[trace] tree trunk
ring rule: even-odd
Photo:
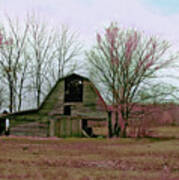
[[[37,108],[39,108],[40,104],[40,98],[41,92],[40,87],[37,92]]]
[[[8,83],[10,83],[9,86],[9,100],[10,98],[9,103],[9,112],[12,113],[13,111],[13,86],[11,81]]]
[[[115,113],[115,121],[114,130],[114,134],[117,136],[115,137],[119,137],[121,128],[120,129],[119,122],[119,115],[117,110]]]
[[[112,128],[112,113],[110,112],[108,112],[108,136],[110,139],[113,135]]]
[[[124,124],[124,128],[123,128],[121,133],[121,137],[126,138],[127,136],[127,131],[128,123],[126,121]]]

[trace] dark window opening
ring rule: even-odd
[[[85,121],[83,118],[82,123],[82,129],[86,130],[88,128],[88,124],[86,119]]]
[[[65,79],[65,102],[82,102],[83,90],[83,82],[81,78],[76,76],[72,76],[70,77]]]
[[[71,106],[64,106],[64,115],[71,115]]]
[[[88,120],[83,119],[82,122],[82,129],[86,132],[88,136],[92,137],[96,136],[93,134],[93,130],[92,127],[88,127]]]

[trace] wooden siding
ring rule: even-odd
[[[49,136],[49,126],[48,122],[25,122],[27,123],[20,124],[14,127],[11,127],[10,132],[12,134],[18,136],[36,136],[45,137]]]
[[[60,137],[80,137],[82,136],[81,125],[81,120],[79,119],[75,119],[68,117],[64,117],[60,119],[55,121],[55,136]]]
[[[51,115],[55,114],[60,115],[58,114],[63,114],[63,110],[64,96],[64,80],[63,80],[59,82],[56,86],[53,91],[45,101],[42,105],[39,111],[39,114],[44,115]]]

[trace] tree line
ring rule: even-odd
[[[177,68],[178,52],[170,51],[171,45],[166,41],[152,35],[148,35],[134,29],[127,29],[121,28],[117,23],[113,23],[105,29],[103,34],[97,34],[96,39],[96,44],[88,51],[86,51],[84,56],[87,60],[88,71],[92,80],[98,88],[102,87],[103,96],[109,106],[108,113],[115,113],[115,119],[109,119],[108,125],[110,137],[115,136],[126,136],[127,129],[131,118],[143,118],[145,108],[141,106],[147,103],[158,103],[169,102],[173,97],[177,100],[178,87],[165,80],[164,75],[164,71],[168,72],[176,66]],[[74,33],[70,32],[68,28],[64,26],[59,30],[40,21],[34,16],[27,16],[23,24],[20,24],[7,16],[6,20],[6,24],[1,24],[0,29],[0,106],[8,106],[9,112],[13,112],[22,110],[25,102],[32,100],[33,107],[39,107],[42,100],[59,78],[78,69],[78,65],[75,61],[78,56],[82,54],[81,45]],[[171,74],[169,78],[175,78]],[[164,81],[160,80],[164,77]]]

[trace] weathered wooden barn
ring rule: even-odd
[[[106,111],[107,107],[103,99],[98,91],[92,82],[88,78],[75,74],[73,74],[66,77],[59,79],[55,86],[54,86],[38,109],[30,110],[9,114],[8,117],[11,122],[11,134],[18,135],[43,136],[47,136],[68,137],[77,136],[79,137],[85,134],[93,137],[92,127],[89,127],[88,125],[90,121],[107,121],[108,115]]]

